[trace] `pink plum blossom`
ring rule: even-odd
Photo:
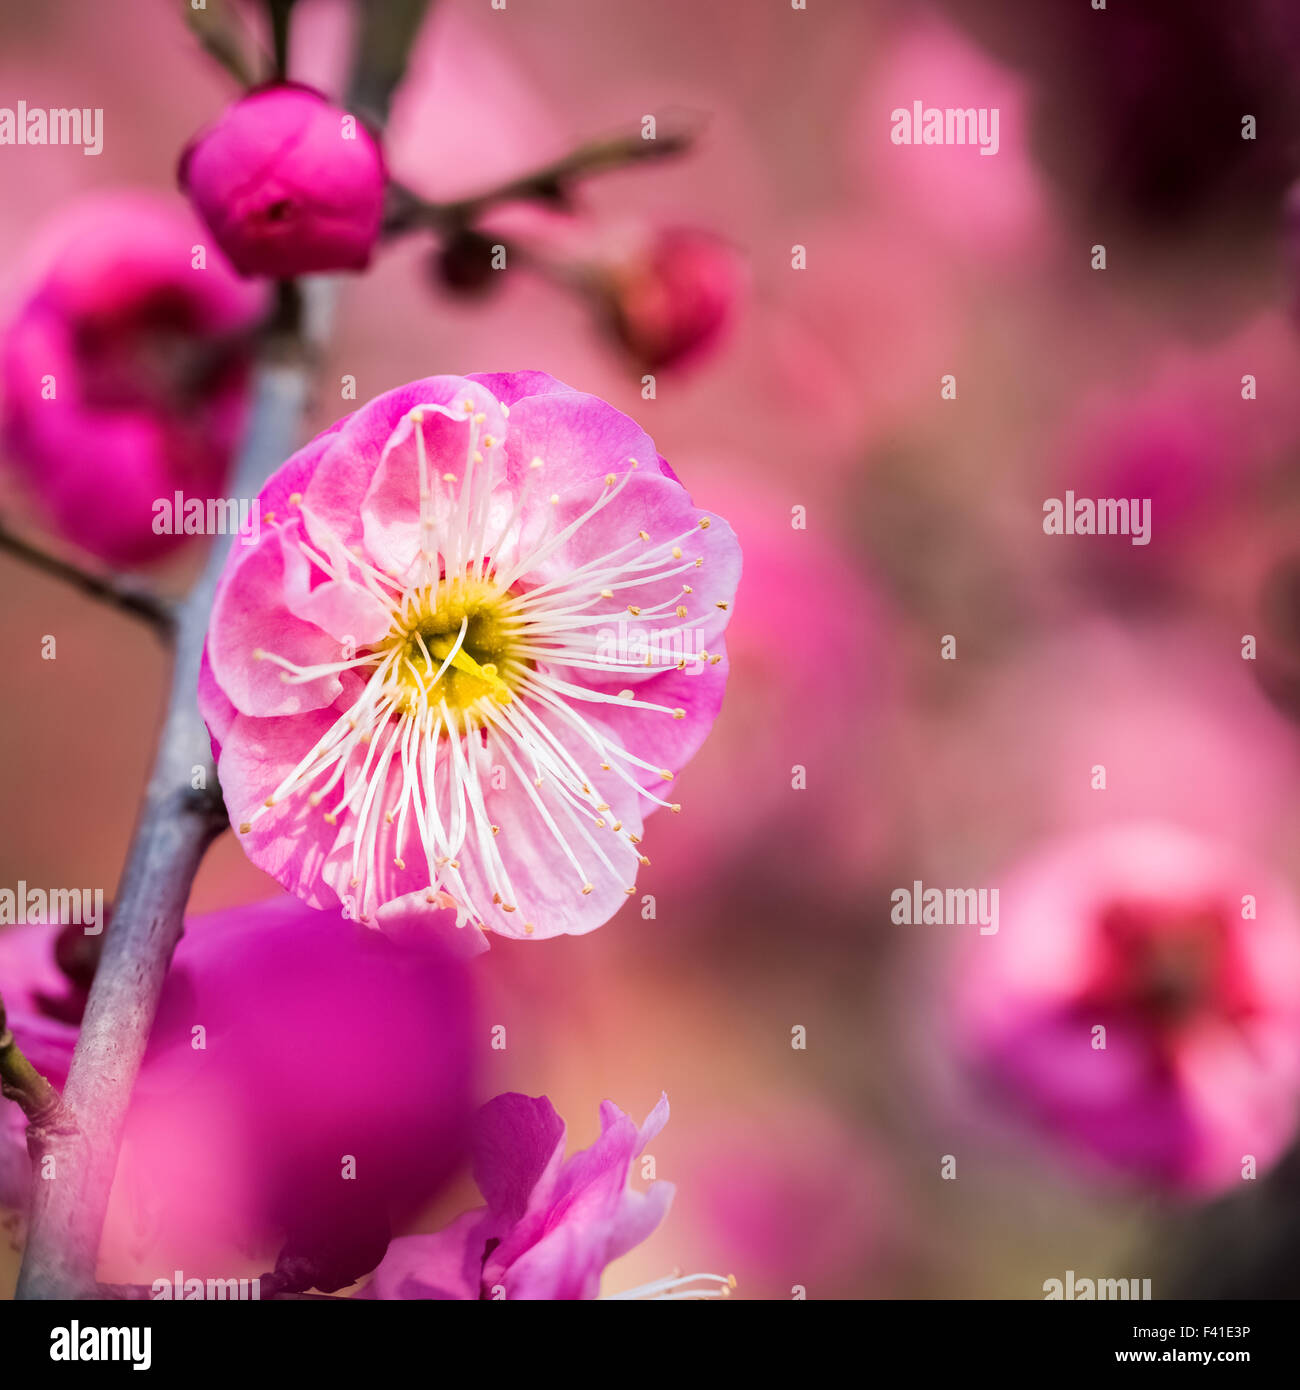
[[[244,275],[290,278],[308,273],[365,269],[379,234],[384,202],[385,170],[380,148],[362,122],[331,104],[323,94],[300,84],[281,84],[254,90],[227,109],[213,126],[197,135],[181,156],[179,181],[231,262]]]
[[[182,493],[205,500],[220,494],[245,415],[252,327],[264,303],[264,292],[240,282],[220,256],[211,252],[204,267],[192,263],[201,232],[184,210],[149,194],[99,196],[77,204],[52,225],[42,242],[42,258],[27,277],[28,288],[4,335],[0,366],[4,391],[3,434],[6,452],[65,536],[111,564],[132,565],[154,560],[174,548],[184,537],[154,530],[154,501]]]
[[[436,1195],[462,1159],[472,1117],[473,1009],[465,969],[434,943],[401,947],[334,914],[327,917],[282,894],[273,900],[191,919],[174,958],[129,1114],[100,1260],[109,1277],[131,1278],[141,1267],[186,1268],[206,1276],[232,1272],[224,1262],[240,1256],[272,1262],[283,1248],[310,1265],[318,1288],[344,1286],[375,1267],[392,1231]],[[60,1087],[65,1082],[84,997],[55,966],[51,946],[58,927],[27,925],[0,933],[0,970],[11,1027],[33,1064]],[[18,1106],[6,1105],[0,1201],[18,1206],[30,1181]],[[344,1175],[345,1156],[354,1160],[354,1175]]]
[[[928,14],[903,28],[881,51],[861,91],[850,127],[858,160],[880,202],[917,233],[964,257],[1023,261],[1039,255],[1051,229],[1046,196],[1029,148],[1030,85],[1011,69],[1003,66],[952,26]],[[974,139],[963,144],[922,144],[922,130],[911,131],[911,144],[895,141],[895,113],[902,111],[911,122],[917,100],[927,109],[989,112],[984,133],[995,153],[986,156]],[[990,123],[996,111],[996,132]]]
[[[1234,848],[1159,822],[1116,827],[1057,842],[1028,857],[1001,886],[998,930],[962,952],[957,996],[961,1048],[999,1093],[1067,1146],[1135,1180],[1193,1197],[1213,1194],[1240,1182],[1247,1155],[1264,1171],[1291,1140],[1300,1110],[1300,920],[1292,894],[1271,872]]]
[[[539,372],[428,379],[388,392],[321,434],[282,467],[263,490],[261,542],[234,548],[215,602],[200,692],[232,821],[251,860],[304,899],[395,931],[422,919],[437,927],[451,906],[458,922],[516,937],[588,932],[605,922],[635,886],[645,810],[668,805],[675,773],[698,748],[719,710],[727,673],[723,636],[740,570],[739,548],[727,523],[698,509],[645,433],[618,411]]]
[[[649,1236],[665,1216],[675,1191],[671,1183],[656,1180],[643,1192],[627,1187],[632,1164],[668,1120],[668,1099],[663,1096],[639,1129],[613,1102],[601,1103],[601,1135],[590,1147],[565,1160],[565,1125],[547,1098],[506,1093],[481,1108],[474,1144],[474,1177],[487,1205],[465,1213],[440,1233],[397,1238],[360,1297],[375,1299],[477,1300],[481,1299],[578,1300],[598,1298],[603,1269]],[[670,1279],[632,1294],[665,1292],[680,1281]],[[712,1288],[729,1287],[727,1280],[713,1280]]]
[[[609,269],[609,301],[613,331],[635,361],[651,370],[682,366],[705,355],[716,345],[734,317],[743,282],[743,269],[737,251],[721,238],[691,227],[667,227],[656,232],[639,252]]]
[[[1150,506],[1151,528],[1148,546],[1133,546],[1127,539],[1093,546],[1080,558],[1110,576],[1125,594],[1166,583],[1192,584],[1210,564],[1217,570],[1232,553],[1231,529],[1253,496],[1267,497],[1270,484],[1287,468],[1300,438],[1300,411],[1292,393],[1277,388],[1300,373],[1300,358],[1293,327],[1282,312],[1259,313],[1218,343],[1188,347],[1175,340],[1158,339],[1146,344],[1140,363],[1126,366],[1119,378],[1082,392],[1050,443],[1054,488],[1074,490],[1077,497],[1145,499]],[[1245,398],[1244,372],[1257,381],[1258,399]],[[1251,541],[1256,537],[1255,515],[1247,514]]]

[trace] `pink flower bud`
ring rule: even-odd
[[[197,136],[182,153],[179,182],[229,258],[241,274],[289,278],[309,273],[364,269],[380,231],[385,185],[383,158],[375,139],[357,118],[331,105],[321,93],[296,83],[257,89],[228,108],[214,125]]]
[[[148,195],[118,194],[79,202],[40,237],[41,263],[28,272],[26,294],[7,328],[0,354],[4,450],[65,536],[111,564],[134,565],[157,559],[185,538],[155,529],[155,503],[181,490],[189,497],[207,499],[220,495],[243,426],[253,329],[265,306],[265,291],[241,282],[215,251],[196,265],[200,229],[186,209]]]
[[[706,232],[685,227],[661,230],[642,254],[619,266],[612,274],[611,305],[614,332],[634,358],[649,369],[683,365],[713,348],[730,321],[742,288],[742,271],[736,251],[725,240]]]

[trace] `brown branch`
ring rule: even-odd
[[[400,183],[390,183],[390,205],[384,221],[385,234],[395,236],[424,226],[443,232],[455,232],[473,224],[491,208],[507,202],[536,201],[565,204],[575,183],[594,175],[648,161],[674,157],[692,148],[699,131],[684,125],[650,141],[638,135],[623,135],[595,140],[538,169],[467,198],[441,203],[427,200]]]
[[[157,594],[144,582],[131,577],[97,573],[56,555],[17,535],[0,519],[0,550],[96,599],[107,603],[134,617],[144,619],[165,640],[170,641],[174,634],[175,609],[168,600]]]

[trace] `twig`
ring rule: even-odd
[[[672,157],[687,151],[695,141],[697,131],[683,127],[648,141],[637,134],[595,140],[534,171],[467,198],[441,203],[427,200],[400,183],[390,183],[390,205],[384,221],[384,232],[392,237],[425,225],[449,233],[470,226],[492,207],[505,203],[530,200],[564,204],[574,183],[591,176],[645,161]]]
[[[96,573],[51,553],[13,533],[0,517],[0,549],[13,555],[28,564],[99,600],[104,601],[135,617],[145,619],[166,641],[173,637],[175,615],[173,605],[142,582],[131,577]]]
[[[276,80],[282,82],[287,78],[288,70],[289,36],[291,13],[295,0],[267,0],[273,39],[274,69]]]
[[[64,1107],[58,1091],[31,1063],[22,1052],[8,1024],[3,998],[0,996],[0,1094],[19,1105],[27,1116],[30,1128],[39,1131],[58,1129],[65,1124]]]
[[[378,129],[386,125],[393,92],[403,76],[411,46],[431,7],[432,0],[361,0],[361,22],[348,105]]]
[[[223,6],[216,4],[196,8],[187,0],[180,0],[186,22],[203,49],[243,87],[252,87],[262,78],[251,66],[245,56],[244,50],[248,45],[245,36],[241,35],[230,22]],[[265,70],[270,70],[271,62],[263,52],[257,54]]]

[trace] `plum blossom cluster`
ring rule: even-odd
[[[699,746],[720,707],[727,671],[724,636],[741,563],[736,539],[724,521],[698,509],[648,437],[625,415],[540,373],[434,378],[387,393],[320,435],[274,475],[260,497],[264,522],[260,544],[231,555],[214,607],[201,692],[230,816],[251,859],[316,907],[341,903],[350,916],[388,928],[454,911],[458,922],[516,937],[586,932],[606,921],[635,886],[645,813],[668,807],[674,775]],[[600,630],[628,616],[695,640],[621,662],[598,648]]]
[[[440,1192],[468,1146],[474,1073],[468,977],[446,942],[484,947],[487,933],[541,937],[594,930],[635,891],[647,815],[680,808],[671,785],[715,721],[728,677],[725,636],[740,572],[740,549],[727,522],[697,506],[649,437],[624,414],[539,372],[426,378],[380,397],[319,435],[268,479],[214,589],[212,564],[181,606],[9,538],[10,549],[151,621],[177,648],[184,692],[213,597],[197,690],[231,821],[249,857],[290,891],[271,903],[192,920],[167,973],[195,863],[225,817],[206,784],[183,807],[158,793],[172,749],[205,763],[202,733],[176,698],[120,903],[116,951],[47,919],[4,934],[5,1009],[29,1052],[5,1035],[6,1094],[23,1104],[32,1156],[76,1143],[86,1193],[33,1189],[18,1108],[0,1113],[0,1201],[33,1214],[27,1275],[40,1296],[95,1287],[100,1265],[158,1257],[178,1294],[229,1257],[275,1256],[274,1288],[340,1290],[379,1266],[363,1297],[596,1298],[604,1268],[653,1232],[670,1206],[671,1184],[629,1189],[632,1164],[668,1118],[665,1097],[640,1127],[606,1101],[597,1142],[566,1160],[564,1126],[548,1100],[505,1094],[480,1112],[474,1169],[486,1203],[436,1237],[389,1238]],[[245,427],[253,357],[304,369],[310,332],[298,276],[366,269],[400,202],[449,247],[475,241],[482,212],[504,201],[566,206],[571,181],[689,143],[602,142],[480,198],[439,206],[390,181],[379,136],[321,92],[287,79],[291,4],[271,6],[275,81],[248,89],[182,152],[178,182],[209,236],[171,207],[124,197],[78,211],[56,238],[4,343],[5,442],[66,534],[114,566],[152,560],[214,508]],[[597,304],[610,335],[644,366],[669,367],[706,350],[727,326],[739,287],[736,254],[721,239],[673,228],[607,273],[576,259],[562,269]],[[364,110],[386,110],[401,52],[373,53],[372,7],[354,75]],[[731,1277],[673,1275],[619,1297],[726,1297]],[[120,1024],[145,1057],[92,1076],[102,1093],[88,1104],[75,1097],[104,1037],[121,1058]],[[205,45],[247,85],[239,36],[202,21]],[[260,396],[240,475],[257,467],[267,417],[285,408]],[[148,826],[170,815],[195,853],[152,851]],[[109,981],[86,1013],[93,978],[141,955],[157,969]],[[112,1017],[123,998],[144,1022]],[[56,1229],[69,1249],[47,1258]]]

